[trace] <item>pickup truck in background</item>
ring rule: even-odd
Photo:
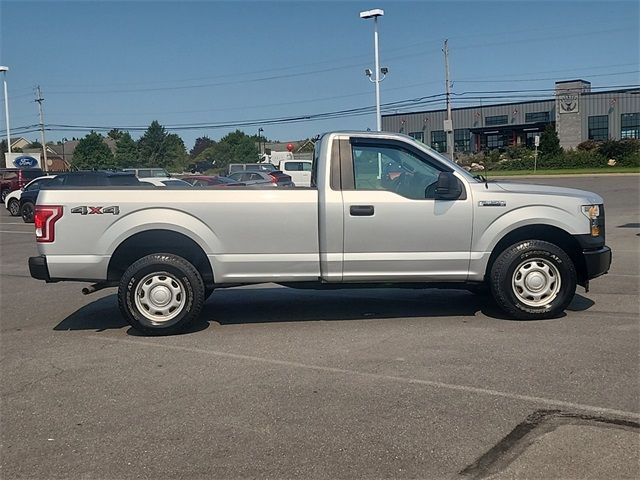
[[[559,315],[573,298],[577,284],[588,288],[589,280],[609,271],[612,251],[605,245],[605,212],[602,198],[594,193],[571,189],[514,183],[490,182],[476,177],[423,144],[401,134],[370,132],[337,132],[324,134],[315,147],[311,188],[293,189],[143,189],[139,187],[47,188],[41,190],[35,214],[36,237],[40,255],[28,259],[32,277],[49,282],[69,280],[95,282],[85,293],[117,285],[120,311],[132,326],[148,334],[174,334],[198,317],[205,300],[215,288],[269,282],[300,288],[342,288],[370,286],[457,287],[488,286],[497,304],[513,319],[543,319]]]

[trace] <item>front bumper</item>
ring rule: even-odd
[[[609,271],[612,259],[612,252],[610,248],[606,246],[604,246],[596,250],[584,250],[583,253],[585,263],[587,280],[595,278],[604,274]]]
[[[51,280],[47,264],[46,258],[43,254],[42,256],[29,257],[28,263],[31,276],[35,279],[39,280],[43,280],[47,282],[51,282]]]

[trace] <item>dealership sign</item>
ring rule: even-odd
[[[31,153],[27,154],[23,153],[5,153],[6,162],[5,163],[7,168],[35,168],[40,167],[40,153]]]

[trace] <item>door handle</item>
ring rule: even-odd
[[[374,216],[374,205],[351,205],[350,208],[350,216]]]

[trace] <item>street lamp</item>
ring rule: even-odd
[[[8,93],[7,86],[7,82],[6,78],[9,67],[5,66],[0,66],[0,72],[4,72],[4,90],[5,110],[5,114],[7,134],[7,143],[8,153],[11,153],[11,144],[10,131],[9,112]]]
[[[374,50],[375,72],[375,78],[371,78],[373,73],[370,69],[365,69],[365,74],[371,82],[375,84],[376,103],[376,117],[377,131],[382,131],[381,120],[380,95],[380,83],[386,76],[388,72],[388,68],[384,67],[381,69],[379,66],[379,56],[378,33],[378,17],[383,16],[385,12],[381,9],[375,9],[371,10],[360,12],[360,18],[365,19],[374,18]],[[380,77],[380,73],[382,73],[382,78]]]

